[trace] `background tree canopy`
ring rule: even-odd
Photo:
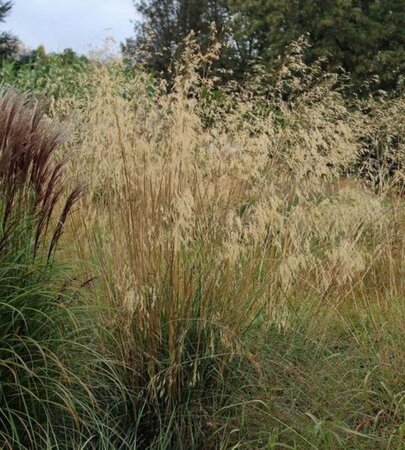
[[[7,57],[13,56],[17,52],[18,46],[18,39],[10,33],[5,31],[0,31],[0,61]],[[4,23],[6,18],[10,12],[12,8],[12,2],[8,1],[0,0],[0,24]]]
[[[201,43],[207,43],[211,23],[216,22],[219,39],[227,44],[221,63],[227,67],[233,69],[236,78],[243,77],[251,65],[259,59],[267,64],[272,64],[283,51],[289,43],[305,33],[309,33],[311,46],[306,55],[308,63],[323,55],[328,55],[328,69],[333,70],[340,66],[351,74],[354,89],[358,92],[379,89],[393,90],[397,88],[402,74],[405,70],[405,26],[405,2],[401,0],[199,0],[142,0],[134,3],[143,20],[135,26],[135,37],[127,41],[124,50],[129,56],[141,46],[147,46],[148,50],[154,50],[147,62],[153,70],[166,73],[178,46],[192,30],[196,32]]]
[[[198,33],[198,39],[202,47],[206,47],[209,41],[211,23],[216,23],[218,34],[223,38],[224,26],[228,19],[229,15],[227,0],[142,0],[135,3],[138,11],[143,17],[144,21],[136,25],[136,38],[128,39],[124,49],[127,54],[134,55],[142,48],[148,56],[148,62],[153,69],[159,72],[167,72],[172,59],[180,43],[188,36],[191,31]]]

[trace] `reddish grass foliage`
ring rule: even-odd
[[[64,198],[64,205],[54,228],[48,251],[48,258],[51,255],[60,236],[69,213],[79,196],[81,189],[77,187],[67,194],[63,181],[62,174],[66,159],[56,160],[55,153],[58,147],[64,140],[63,130],[47,121],[44,111],[37,102],[32,102],[27,95],[4,89],[0,94],[0,184],[1,202],[0,206],[1,218],[0,251],[4,250],[13,232],[20,223],[22,216],[33,219],[34,227],[34,256],[38,250],[42,239],[46,235],[57,205]]]

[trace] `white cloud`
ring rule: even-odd
[[[69,47],[81,53],[87,53],[90,47],[100,47],[107,36],[112,36],[119,42],[133,34],[133,26],[131,22],[136,15],[132,0],[14,0],[14,6],[11,14],[7,20],[5,27],[14,33],[27,45],[34,48],[43,43],[48,51],[58,51]]]

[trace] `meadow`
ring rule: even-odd
[[[383,94],[361,99],[344,97],[345,77],[324,72],[321,64],[305,65],[301,41],[294,44],[276,71],[269,71],[259,66],[244,84],[220,84],[213,69],[219,51],[215,46],[204,55],[191,40],[177,64],[171,85],[154,77],[139,65],[129,68],[121,61],[103,60],[67,70],[56,64],[36,74],[32,70],[14,75],[10,67],[3,68],[0,104],[0,449],[154,449],[159,450],[224,449],[405,449],[405,286],[404,131],[405,103],[402,97],[390,98]]]

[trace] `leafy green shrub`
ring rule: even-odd
[[[81,82],[88,66],[88,60],[83,56],[76,55],[72,50],[68,49],[61,53],[56,53],[48,55],[44,54],[39,51],[35,51],[30,54],[19,59],[9,59],[2,62],[0,69],[0,79],[3,84],[11,85],[19,89],[30,92],[50,100],[55,100],[72,95],[85,94],[82,90],[85,86]]]

